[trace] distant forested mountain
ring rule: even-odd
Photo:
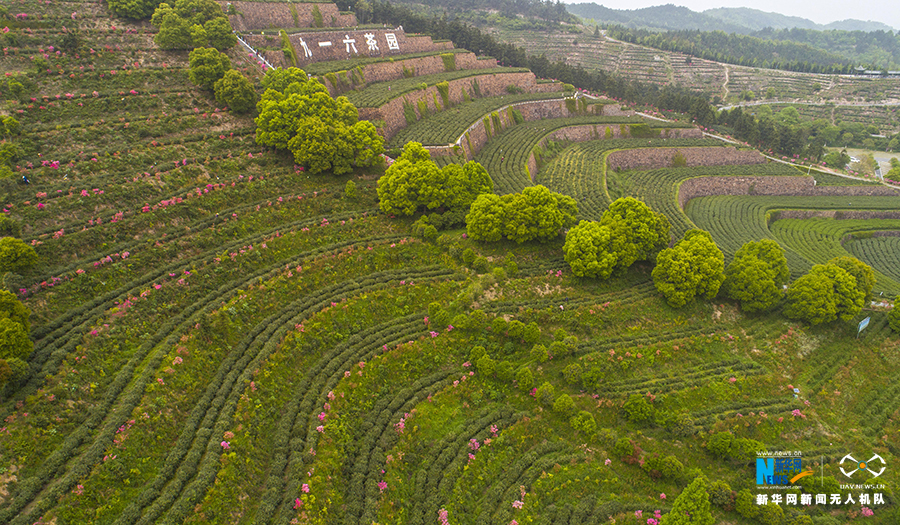
[[[891,27],[880,22],[855,20],[850,19],[825,25],[818,24],[807,19],[766,12],[749,8],[721,8],[711,9],[698,13],[684,7],[680,7],[670,4],[634,10],[621,10],[611,9],[595,3],[580,3],[567,6],[568,11],[583,18],[591,19],[600,24],[616,24],[631,28],[639,28],[661,30],[682,30],[686,29],[746,34],[766,28],[782,29],[799,28],[804,29],[858,31],[895,31]]]
[[[704,10],[702,14],[719,19],[731,25],[741,26],[750,31],[758,31],[766,28],[781,29],[789,29],[793,28],[819,30],[868,31],[894,31],[891,27],[880,22],[855,20],[851,19],[835,22],[825,25],[818,24],[808,19],[767,12],[749,8],[742,7],[738,8],[719,8]]]
[[[614,24],[630,28],[636,28],[662,30],[679,30],[683,29],[706,30],[722,30],[728,32],[749,32],[745,27],[724,22],[720,19],[703,14],[695,12],[687,8],[670,4],[633,10],[617,10],[593,3],[571,4],[566,6],[569,12],[586,19],[593,19],[596,23],[605,25]]]
[[[838,30],[820,31],[804,29],[784,29],[778,30],[765,29],[752,33],[753,36],[773,41],[788,41],[809,46],[839,55],[854,62],[866,65],[878,69],[882,68],[895,70],[900,69],[900,36],[890,31],[846,31]]]
[[[685,31],[653,32],[648,30],[613,27],[608,30],[609,37],[661,50],[681,52],[714,61],[748,66],[816,73],[850,73],[856,64],[847,58],[806,45],[793,42],[775,41],[746,35],[730,34],[720,31]]]
[[[820,31],[803,29],[761,30],[750,35],[728,34],[722,31],[693,31],[689,30],[660,32],[615,26],[609,28],[608,33],[612,38],[663,50],[680,52],[715,61],[749,66],[819,73],[850,73],[855,66],[862,65],[869,69],[900,70],[900,36],[884,31],[867,32],[857,31]]]

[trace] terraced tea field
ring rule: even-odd
[[[784,506],[785,513],[810,515],[823,524],[872,511],[870,523],[897,523],[895,460],[900,456],[897,384],[899,338],[889,330],[887,309],[870,308],[871,326],[856,340],[856,321],[812,327],[786,320],[781,311],[746,315],[729,299],[699,300],[677,310],[668,306],[653,284],[648,263],[604,281],[574,277],[562,257],[563,234],[544,243],[476,242],[458,227],[427,241],[414,235],[413,220],[382,214],[375,191],[384,163],[345,175],[311,175],[288,153],[257,145],[254,116],[236,114],[190,82],[187,52],[157,49],[152,26],[111,18],[100,3],[24,1],[0,25],[10,27],[0,64],[23,88],[1,82],[2,112],[22,124],[0,144],[15,146],[9,177],[0,180],[4,213],[39,258],[34,268],[2,274],[2,284],[31,311],[29,338],[35,343],[23,376],[0,389],[0,523],[113,524],[187,523],[460,524],[653,523],[674,510],[699,476],[707,480],[702,496],[715,523],[754,524],[756,450],[802,450],[804,466],[825,474],[805,479],[802,493],[851,495],[857,503]],[[897,237],[872,232],[897,232],[897,218],[778,218],[789,210],[896,213],[900,196],[722,195],[711,190],[682,204],[686,185],[758,180],[753,190],[809,183],[803,172],[779,163],[735,165],[741,154],[683,124],[646,120],[605,101],[618,114],[577,114],[585,105],[535,83],[531,92],[475,97],[417,120],[389,113],[400,129],[390,147],[413,141],[444,146],[481,123],[489,130],[474,158],[487,168],[498,195],[518,191],[536,181],[577,199],[580,218],[597,220],[618,196],[636,195],[667,216],[675,240],[693,226],[708,230],[729,259],[745,241],[772,238],[784,245],[794,278],[835,254],[854,253],[878,270],[878,292],[898,293]],[[511,72],[507,67],[392,78],[346,94],[379,110],[423,83]],[[858,489],[841,489],[840,458],[848,453],[881,455],[889,465],[866,505]],[[259,62],[238,47],[228,52],[232,62],[261,93]],[[319,76],[380,62],[363,57],[313,65]],[[520,120],[493,112],[520,101],[544,105]],[[614,171],[608,158],[618,152],[627,162],[643,156],[659,164]],[[880,186],[846,186],[836,176],[831,191],[889,191]],[[704,165],[674,167],[674,149]],[[78,46],[61,51],[59,41],[77,29]],[[435,158],[441,165],[465,160],[451,155]],[[397,62],[432,54],[397,53]],[[270,9],[311,9],[300,2]]]

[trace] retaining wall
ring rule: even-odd
[[[746,165],[762,164],[766,162],[765,157],[756,150],[738,150],[733,147],[693,147],[689,148],[644,148],[612,152],[608,157],[608,169],[620,170],[653,169],[671,167],[676,153],[680,153],[684,158],[686,166],[692,167],[703,166]]]
[[[364,66],[362,70],[365,83],[383,82],[405,78],[408,73],[404,73],[404,68],[408,71],[414,71],[415,76],[441,73],[445,72],[445,64],[440,55],[426,57],[403,59],[399,59],[392,62],[381,62]],[[478,59],[474,53],[454,53],[456,69],[461,70],[489,69],[497,67],[496,59]],[[346,86],[334,86],[323,76],[318,79],[324,83],[334,97],[347,90]]]
[[[467,92],[470,97],[474,96],[473,81],[477,80],[480,92],[483,97],[498,96],[507,93],[506,89],[511,83],[530,92],[547,92],[560,90],[562,86],[557,83],[537,84],[534,74],[530,72],[519,72],[515,73],[500,73],[476,76],[449,81],[449,100],[454,104],[464,101],[463,92]],[[424,90],[417,90],[401,96],[378,108],[359,108],[360,119],[381,121],[385,122],[379,129],[379,133],[388,141],[399,130],[407,125],[404,113],[404,103],[411,104],[418,118],[422,118],[418,111],[418,101],[424,101],[430,111],[435,111],[435,100],[442,103],[440,94],[435,86],[431,86]]]
[[[335,4],[331,3],[256,2],[248,1],[230,1],[219,0],[219,4],[225,9],[230,5],[237,14],[228,16],[234,30],[240,32],[253,30],[305,28],[314,26],[313,7],[318,6],[325,27],[352,27],[358,25],[354,13],[341,14]]]
[[[803,196],[900,196],[900,191],[882,186],[816,186],[812,176],[801,176],[793,177],[785,176],[779,177],[763,176],[761,177],[705,177],[685,180],[679,187],[678,196],[679,205],[683,208],[692,198],[719,195],[770,195]]]
[[[543,146],[550,140],[564,140],[572,142],[579,142],[606,139],[606,129],[610,128],[612,139],[627,138],[630,133],[630,124],[596,124],[567,127],[560,129],[544,138],[538,145]],[[698,128],[662,128],[660,138],[697,138],[703,136]],[[538,171],[537,160],[532,152],[528,159],[526,168],[530,177],[534,178]],[[627,134],[623,137],[623,125]]]

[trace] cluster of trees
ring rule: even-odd
[[[615,200],[601,217],[600,221],[583,221],[568,231],[563,249],[566,261],[576,276],[607,279],[615,272],[624,271],[637,261],[654,260],[659,252],[668,245],[670,225],[665,216],[652,210],[644,203],[631,197],[626,197]]]
[[[174,50],[207,47],[223,50],[234,46],[237,42],[230,23],[220,5],[213,0],[177,0],[172,7],[168,3],[155,4],[152,13],[151,24],[160,30],[153,39],[161,49]],[[130,18],[146,18],[149,14],[143,15]]]
[[[477,162],[470,161],[463,166],[452,164],[439,168],[431,159],[430,154],[419,142],[410,142],[405,145],[402,153],[379,180],[377,189],[380,209],[386,213],[396,215],[412,215],[418,210],[427,209],[464,210],[469,208],[479,195],[493,193],[493,183],[485,168]]]
[[[686,232],[682,239],[671,248],[667,248],[659,253],[652,275],[657,290],[663,294],[668,304],[674,307],[681,307],[692,301],[697,295],[710,299],[716,296],[725,278],[724,271],[724,256],[708,232],[696,229]]]
[[[891,32],[882,30],[870,31],[852,31],[836,30],[822,31],[798,28],[782,29],[774,29],[770,27],[756,31],[751,35],[765,39],[779,41],[789,41],[838,54],[859,63],[868,64],[871,69],[880,68],[897,69],[900,65],[900,36]]]
[[[787,317],[806,321],[813,325],[834,321],[839,318],[844,321],[848,321],[859,314],[864,304],[871,299],[875,278],[873,270],[866,264],[852,257],[838,257],[825,264],[814,265],[809,272],[792,283],[786,291],[787,303],[784,312]]]
[[[662,32],[654,32],[644,29],[631,29],[618,26],[609,29],[609,34],[614,38],[641,45],[667,51],[679,52],[717,62],[728,63],[751,67],[756,67],[813,73],[838,74],[851,74],[855,65],[852,60],[833,53],[798,43],[716,31],[685,30]]]
[[[466,219],[468,236],[476,240],[487,241],[499,241],[502,237],[521,243],[536,240],[544,242],[556,237],[562,229],[569,228],[575,224],[577,213],[577,205],[573,198],[552,191],[541,185],[525,188],[522,192],[500,196],[491,193],[479,195],[472,205]]]
[[[378,162],[383,151],[383,139],[370,121],[359,121],[357,108],[344,97],[333,98],[318,80],[309,78],[303,70],[296,68],[278,69],[268,71],[262,81],[265,91],[257,104],[258,116],[255,120],[257,127],[256,141],[260,144],[291,152],[296,163],[314,174],[329,170],[336,174],[349,173],[354,166],[370,166]]]
[[[0,290],[0,387],[18,381],[27,375],[28,369],[27,360],[33,349],[33,344],[29,337],[30,324],[29,320],[30,312],[10,291]]]
[[[825,146],[857,147],[891,151],[900,149],[900,134],[889,137],[874,137],[881,131],[875,126],[856,122],[838,121],[835,125],[826,119],[802,120],[798,110],[793,107],[787,107],[777,112],[773,112],[770,106],[763,105],[750,108],[737,108],[721,111],[711,119],[705,118],[701,124],[708,126],[716,124],[731,127],[733,136],[761,149],[768,149],[784,155],[798,155],[817,160],[825,159]],[[844,167],[845,163],[835,167]]]
[[[783,288],[791,276],[783,250],[778,243],[770,239],[752,241],[745,244],[739,249],[725,271],[725,277],[722,287],[725,296],[740,302],[742,310],[749,313],[767,310],[777,305],[783,297]]]
[[[237,113],[247,113],[253,109],[257,100],[257,95],[252,83],[242,74],[231,66],[230,60],[227,55],[213,48],[200,47],[192,50],[189,55],[189,75],[192,82],[197,85],[208,90],[213,90],[217,101]]]

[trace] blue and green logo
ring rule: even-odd
[[[756,471],[757,485],[787,485],[795,482],[802,477],[813,474],[812,470],[804,472],[802,468],[802,462],[800,457],[758,457],[756,461]]]

